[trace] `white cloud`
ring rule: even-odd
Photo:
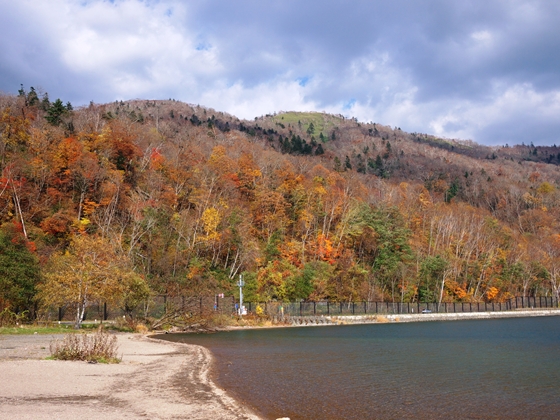
[[[229,87],[224,85],[215,87],[202,93],[198,98],[198,102],[205,105],[234,115],[240,118],[249,119],[253,119],[254,117],[281,111],[300,110],[312,111],[317,110],[317,104],[312,101],[306,100],[305,96],[305,92],[308,87],[301,86],[298,81],[278,80],[269,83],[263,84],[248,88],[241,83],[237,83]]]
[[[485,144],[501,144],[522,142],[510,136],[516,131],[529,134],[537,125],[542,124],[560,114],[560,91],[555,91],[543,93],[537,91],[529,84],[522,84],[511,86],[505,86],[497,84],[493,98],[484,104],[468,101],[448,103],[445,111],[445,104],[432,104],[442,109],[432,110],[427,114],[437,116],[429,120],[429,125],[432,133],[449,138],[468,139],[482,139]],[[542,135],[536,129],[533,133],[534,137],[529,140],[537,144],[543,144]],[[490,126],[500,127],[501,130],[485,131]],[[544,139],[546,144],[554,139]]]
[[[224,69],[218,59],[218,52],[208,45],[201,49],[196,36],[183,26],[184,10],[178,6],[170,16],[168,5],[161,3],[152,4],[129,0],[115,4],[108,3],[95,3],[69,10],[68,13],[76,16],[76,21],[66,25],[67,35],[60,41],[62,58],[69,69],[77,73],[85,72],[103,75],[108,78],[114,90],[121,95],[146,93],[186,83],[193,83],[197,77],[207,77],[221,73]],[[71,20],[67,15],[66,22]]]
[[[491,41],[493,37],[491,33],[490,32],[486,30],[481,30],[483,31],[478,31],[474,32],[471,34],[471,38],[481,43],[487,43]]]
[[[465,8],[443,0],[431,0],[430,8],[421,0],[403,8],[401,3],[356,2],[356,8],[345,8],[333,1],[286,2],[275,11],[260,3],[241,0],[234,5],[214,1],[190,2],[175,0],[0,0],[0,90],[15,92],[20,84],[44,88],[52,96],[72,101],[76,105],[133,98],[171,98],[204,105],[249,119],[280,110],[325,111],[412,130],[491,143],[512,138],[511,143],[519,142],[534,131],[542,141],[554,141],[558,128],[560,77],[557,55],[560,31],[553,17],[560,7],[538,0],[497,3],[478,8]],[[511,130],[521,120],[525,128]]]

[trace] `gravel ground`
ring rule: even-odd
[[[13,360],[40,360],[44,359],[50,355],[49,346],[51,340],[58,338],[62,338],[63,334],[51,335],[0,335],[0,361]]]

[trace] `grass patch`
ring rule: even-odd
[[[68,334],[62,339],[56,339],[50,342],[50,350],[52,358],[59,360],[72,360],[85,361],[99,363],[118,363],[122,360],[117,357],[117,337],[108,333],[101,329],[92,334]]]
[[[314,135],[317,139],[322,131],[324,136],[329,137],[335,126],[332,120],[333,116],[315,112],[287,112],[285,113],[278,114],[272,119],[276,122],[286,125],[290,124],[293,126],[297,127],[299,122],[301,122],[301,127],[304,132],[306,132],[312,122],[315,128]]]
[[[37,334],[41,335],[50,334],[58,334],[82,332],[92,332],[97,330],[101,326],[107,330],[119,332],[133,332],[136,330],[130,326],[109,322],[103,324],[95,323],[83,323],[80,330],[75,329],[73,323],[62,323],[60,324],[53,322],[51,323],[29,324],[23,324],[0,327],[0,335],[32,335]]]
[[[76,332],[71,326],[63,325],[18,325],[20,326],[0,327],[0,335],[30,335],[39,334],[43,335],[48,334],[58,334],[72,332]]]

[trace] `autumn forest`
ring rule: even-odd
[[[171,100],[135,100],[75,108],[61,100],[51,101],[46,94],[22,87],[18,95],[0,95],[0,308],[40,316],[42,307],[73,306],[79,314],[94,302],[105,301],[130,311],[153,295],[190,296],[237,295],[236,280],[243,273],[247,301],[300,300],[419,302],[502,302],[514,296],[555,296],[560,294],[560,147],[532,145],[537,139],[527,139],[526,144],[491,147],[419,133],[407,133],[399,128],[322,113],[279,112],[248,121],[204,107]]]

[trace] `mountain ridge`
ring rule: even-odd
[[[556,147],[519,146],[492,148],[465,141],[450,140],[328,114],[286,112],[266,115],[249,122],[205,107],[175,101],[134,100],[90,105],[73,109],[71,105],[31,95],[22,89],[19,96],[0,95],[0,240],[1,247],[28,257],[29,273],[22,278],[5,273],[5,292],[0,303],[20,307],[70,304],[53,292],[62,278],[56,274],[71,256],[77,262],[85,249],[106,249],[106,263],[120,272],[121,283],[108,283],[90,301],[110,299],[130,310],[147,301],[149,294],[184,295],[236,294],[235,280],[240,273],[245,274],[248,299],[266,299],[432,301],[503,301],[514,295],[558,295],[560,283],[560,172]]]

